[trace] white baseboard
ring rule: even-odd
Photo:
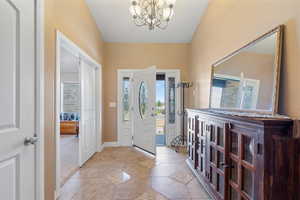
[[[60,190],[55,190],[54,193],[54,199],[57,200],[59,198],[60,194]]]
[[[98,148],[98,152],[102,152],[102,151],[104,147],[103,143],[102,146],[101,144]]]
[[[120,146],[118,142],[103,142],[105,143],[101,146],[106,147],[119,147]]]

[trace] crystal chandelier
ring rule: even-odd
[[[155,26],[161,29],[166,29],[170,20],[171,20],[174,14],[174,5],[176,1],[177,0],[131,0],[131,6],[129,10],[133,18],[134,23],[138,26],[148,26],[150,30],[154,30]]]

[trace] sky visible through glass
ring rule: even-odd
[[[156,102],[160,101],[161,103],[165,103],[165,81],[163,80],[157,80],[156,83]]]

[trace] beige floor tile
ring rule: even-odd
[[[115,147],[117,148],[105,148],[101,153],[97,153],[64,184],[61,190],[61,195],[59,200],[207,200],[209,197],[194,177],[188,168],[185,162],[186,156],[182,154],[178,154],[167,148],[163,147],[157,148],[157,157],[155,158],[133,148]]]
[[[171,177],[171,178],[177,181],[186,185],[187,184],[195,177],[188,171],[186,170],[178,170],[169,176]]]

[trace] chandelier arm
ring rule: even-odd
[[[163,30],[165,30],[168,26],[168,22],[165,22],[167,23],[163,26],[159,26],[161,25],[160,23],[157,27]]]
[[[136,20],[133,20],[136,26],[140,26],[139,27],[147,25],[145,22],[145,21],[138,22],[140,21]]]

